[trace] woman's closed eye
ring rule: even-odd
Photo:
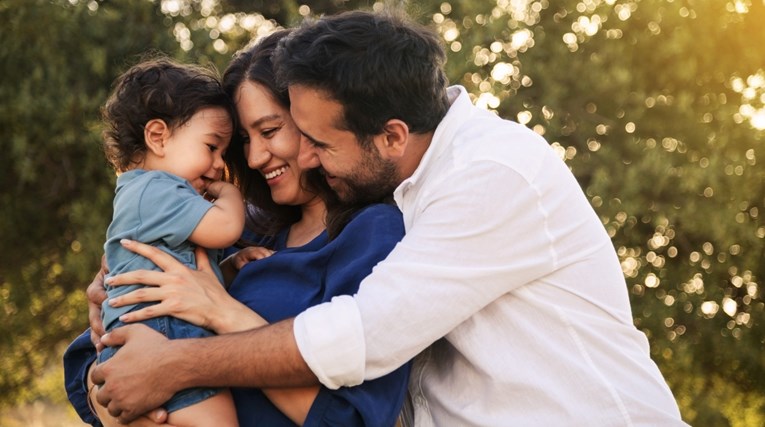
[[[281,128],[282,127],[269,127],[271,128],[266,128],[261,130],[261,136],[266,139],[270,139],[274,137],[276,134]]]

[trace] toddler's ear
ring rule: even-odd
[[[163,156],[164,152],[164,144],[166,140],[170,135],[170,131],[166,123],[160,119],[151,119],[144,127],[144,136],[147,147],[152,153],[158,156]]]

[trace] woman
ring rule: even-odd
[[[286,92],[277,88],[269,56],[279,40],[290,32],[286,30],[271,35],[249,50],[235,57],[223,76],[224,86],[236,103],[242,134],[232,142],[227,161],[234,180],[252,207],[248,213],[246,238],[259,244],[240,250],[228,260],[235,269],[240,268],[227,293],[218,286],[199,288],[169,284],[113,299],[111,303],[116,306],[151,301],[161,303],[129,314],[124,320],[129,322],[160,315],[171,315],[208,328],[219,334],[249,329],[296,315],[308,307],[326,301],[339,294],[352,294],[378,261],[382,260],[403,235],[403,223],[398,209],[385,203],[362,207],[344,206],[338,202],[322,177],[312,171],[302,171],[296,162],[301,135],[289,116],[289,100]],[[386,376],[355,387],[330,390],[323,387],[272,390],[232,389],[240,425],[393,425],[401,407],[406,390],[409,366],[405,366]],[[88,389],[85,383],[95,352],[87,331],[71,345],[65,356],[67,390],[70,400],[86,422],[95,422],[88,407]],[[95,407],[106,423],[112,421],[103,407]]]

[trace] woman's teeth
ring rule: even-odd
[[[281,175],[282,174],[286,171],[288,167],[286,166],[285,166],[278,169],[272,171],[266,174],[264,174],[264,177],[268,180],[276,177]]]

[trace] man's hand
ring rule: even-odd
[[[123,346],[112,358],[94,368],[92,374],[92,381],[99,386],[96,395],[97,402],[107,408],[109,413],[123,423],[128,423],[158,407],[171,398],[173,394],[184,387],[172,383],[173,362],[170,356],[173,342],[144,325],[129,325],[115,329],[102,337],[103,344],[109,346]]]
[[[88,392],[87,399],[91,409],[105,427],[118,427],[125,426],[115,418],[110,415],[105,407],[102,406],[95,401],[94,392],[98,390],[94,385],[91,378],[93,369],[96,365],[92,364],[88,371],[87,380],[87,384]],[[174,427],[167,423],[168,413],[164,408],[157,408],[131,422],[128,426],[131,427]]]
[[[105,333],[104,327],[101,316],[101,305],[107,297],[106,291],[104,285],[104,278],[106,273],[108,273],[108,268],[105,255],[101,258],[101,267],[95,276],[93,280],[88,286],[86,292],[88,303],[88,316],[91,329],[91,340],[96,348],[97,352],[103,351],[104,345],[100,342],[101,338]]]

